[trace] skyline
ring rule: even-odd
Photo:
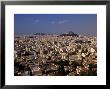
[[[97,33],[97,15],[95,14],[15,14],[14,17],[14,28],[15,34],[19,35],[26,34],[42,33],[47,33],[52,34],[50,33],[54,34],[55,32],[55,34],[68,32],[68,31],[72,31],[77,34],[86,35],[95,35],[96,37]]]

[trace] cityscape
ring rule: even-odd
[[[15,14],[14,19],[15,26],[14,27],[15,31],[14,40],[14,76],[97,76],[97,38],[96,34],[97,30],[97,16],[94,14],[68,14],[70,15],[64,14],[31,14]],[[74,23],[76,25],[71,25]],[[34,21],[33,23],[31,22]]]

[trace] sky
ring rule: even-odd
[[[96,36],[97,34],[97,15],[95,14],[15,14],[14,17],[14,32],[16,35],[29,34],[40,33],[38,32],[53,34],[64,33],[70,31],[72,31],[77,34],[86,35],[91,35]]]

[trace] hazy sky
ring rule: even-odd
[[[68,31],[73,31],[75,33],[79,34],[92,35],[96,35],[97,33],[97,15],[95,14],[15,14],[14,17],[14,26],[15,34],[31,34],[39,32],[48,33],[64,33]]]

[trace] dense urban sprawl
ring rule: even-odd
[[[97,74],[97,38],[94,36],[87,36],[77,35],[71,36],[73,35],[68,35],[68,33],[65,34],[67,35],[51,35],[39,34],[28,36],[30,35],[15,37],[14,44],[14,75],[17,76],[96,76]]]

